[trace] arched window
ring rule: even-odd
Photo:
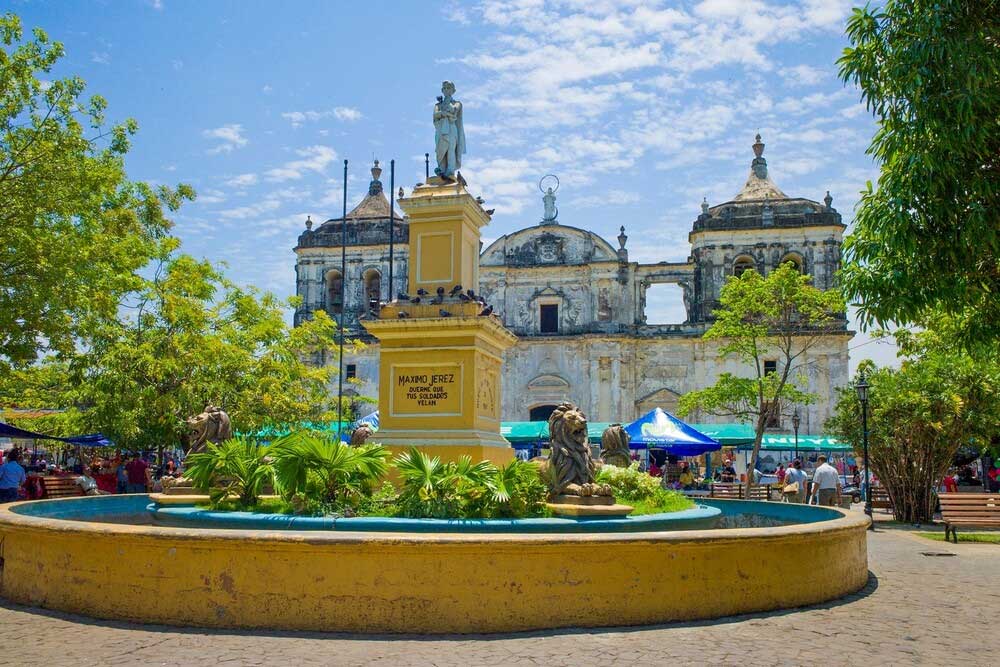
[[[804,272],[804,262],[802,257],[797,253],[788,253],[780,260],[779,265],[783,265],[787,263],[793,264],[795,268],[800,274]]]
[[[752,257],[743,255],[735,258],[733,265],[733,275],[737,277],[741,276],[746,270],[756,270],[756,264]]]
[[[326,275],[327,301],[327,308],[329,313],[334,314],[338,314],[342,313],[343,307],[343,278],[341,273],[337,270],[331,270]]]
[[[366,305],[370,306],[378,304],[381,300],[381,275],[378,269],[371,268],[365,271],[362,277],[364,284],[366,300]]]

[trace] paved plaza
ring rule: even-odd
[[[869,537],[871,579],[863,592],[837,602],[797,610],[703,622],[631,629],[571,630],[499,635],[441,637],[327,635],[311,633],[208,631],[108,622],[0,603],[0,626],[3,636],[2,665],[396,665],[592,665],[737,664],[797,665],[996,664],[995,643],[990,636],[1000,611],[1000,546],[988,544],[948,544],[926,540],[908,531],[886,526]],[[788,586],[811,586],[811,581],[788,581]]]

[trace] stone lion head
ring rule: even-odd
[[[203,451],[209,442],[216,443],[226,440],[232,437],[231,423],[228,414],[220,408],[210,404],[205,407],[203,412],[185,420],[189,430],[189,452],[196,452]]]
[[[550,437],[553,442],[583,444],[588,442],[587,423],[585,414],[577,407],[570,403],[562,403],[554,410],[549,419]]]

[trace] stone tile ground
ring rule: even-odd
[[[1000,546],[984,544],[947,544],[925,540],[905,530],[884,527],[869,537],[871,580],[863,592],[834,603],[773,614],[741,616],[714,621],[653,627],[434,638],[211,631],[97,621],[0,602],[0,665],[282,665],[570,665],[577,667],[596,665],[732,664],[737,665],[893,665],[998,664],[997,623],[1000,613]],[[788,581],[788,586],[810,586],[812,581]]]

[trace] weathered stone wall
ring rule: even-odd
[[[669,411],[676,407],[676,400],[685,393],[712,385],[723,371],[750,377],[750,370],[734,360],[719,358],[717,342],[689,336],[646,338],[631,336],[579,336],[523,339],[506,354],[503,378],[503,419],[509,421],[526,421],[531,408],[567,400],[577,403],[593,421],[631,421],[657,405]],[[834,389],[849,382],[846,348],[850,333],[827,336],[812,348],[801,361],[808,391],[818,394],[817,403],[799,407],[802,419],[801,433],[820,433],[832,407]],[[692,416],[690,420],[711,423],[733,421],[705,414]],[[786,417],[780,430],[791,429]]]
[[[723,371],[749,377],[750,369],[718,356],[718,344],[701,339],[718,304],[719,291],[741,255],[752,259],[756,269],[765,274],[790,257],[798,259],[819,288],[830,289],[840,264],[843,226],[835,209],[808,200],[788,199],[771,202],[730,202],[711,209],[705,205],[690,234],[691,254],[687,262],[646,264],[630,262],[622,239],[617,249],[596,234],[563,224],[540,224],[500,237],[481,253],[479,291],[521,341],[506,354],[503,378],[502,420],[527,421],[532,408],[569,401],[579,404],[593,421],[630,421],[658,405],[672,412],[683,394],[712,385]],[[834,389],[848,382],[848,342],[853,334],[845,329],[823,339],[802,360],[808,390],[819,396],[815,405],[798,407],[802,418],[801,433],[820,433],[832,407]],[[376,267],[382,274],[382,300],[388,297],[388,244],[366,244],[363,228],[350,240],[347,255],[346,325],[353,334],[368,338],[356,320],[366,309],[363,277],[366,270]],[[305,302],[296,315],[296,322],[314,309],[329,309],[325,276],[340,267],[340,247],[320,247],[304,234],[297,249],[297,292]],[[662,282],[682,286],[687,322],[673,325],[646,325],[646,289]],[[361,395],[377,398],[378,344],[373,342],[364,351],[347,353],[344,364],[356,363],[358,380],[349,387]],[[394,293],[406,289],[408,246],[401,242],[395,246]],[[558,334],[541,333],[540,306],[558,305]],[[727,422],[732,419],[693,414],[690,421]],[[779,431],[791,431],[787,414]],[[362,415],[375,408],[365,406]]]
[[[348,315],[344,325],[354,331],[359,330],[358,317],[367,310],[364,279],[365,273],[373,268],[381,273],[381,300],[386,300],[389,292],[389,245],[349,246],[346,253],[346,275],[344,312]],[[330,271],[341,271],[341,257],[339,248],[300,248],[297,253],[296,276],[296,293],[304,301],[296,312],[295,319],[296,324],[314,310],[326,310],[337,319],[331,308],[327,287],[327,276]],[[393,269],[394,295],[406,289],[409,249],[407,245],[395,245],[393,251]]]
[[[719,293],[726,279],[733,275],[734,263],[739,258],[746,257],[752,259],[758,272],[766,274],[790,258],[801,259],[803,272],[812,276],[814,285],[827,290],[834,286],[836,271],[840,269],[842,229],[839,225],[793,228],[774,228],[702,231],[691,233],[692,253],[695,267],[693,277],[696,298],[692,316],[698,321],[705,321],[711,318],[711,312],[718,308]]]

